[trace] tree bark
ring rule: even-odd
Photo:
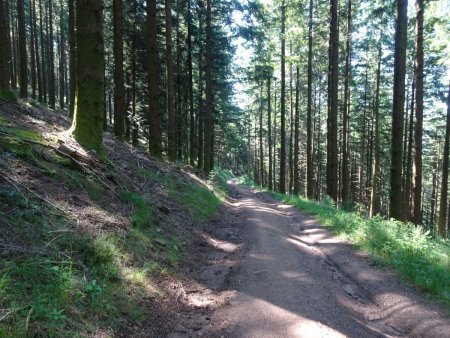
[[[123,47],[123,17],[122,0],[113,0],[113,34],[114,74],[114,134],[116,137],[123,138],[125,130],[125,118],[126,112],[124,74],[123,66],[124,62]],[[147,6],[148,10],[151,7],[150,0]],[[149,73],[149,78],[154,75]],[[150,21],[150,12],[148,18]],[[149,60],[151,57],[149,51]],[[149,84],[149,93],[151,89]]]
[[[211,7],[211,0],[206,0],[206,51],[205,74],[206,85],[205,90],[206,107],[205,112],[204,159],[204,164],[203,169],[205,173],[209,173],[213,168],[213,161],[214,133],[213,113],[212,70],[212,39],[211,22],[212,18]]]
[[[56,98],[56,90],[55,75],[54,56],[53,43],[54,39],[53,32],[53,10],[52,1],[49,1],[48,6],[48,25],[49,29],[48,32],[49,36],[48,37],[48,56],[47,60],[48,64],[48,71],[49,81],[48,79],[49,87],[49,107],[53,109],[55,108]]]
[[[296,67],[296,77],[295,100],[295,106],[294,129],[294,145],[293,166],[294,164],[293,173],[293,195],[298,196],[300,192],[299,164],[299,151],[300,153],[299,144],[299,130],[300,108],[300,70],[298,64]]]
[[[188,68],[188,86],[189,108],[189,117],[190,121],[189,126],[189,153],[190,165],[194,167],[195,159],[194,155],[195,151],[194,143],[195,145],[195,129],[194,106],[194,100],[193,77],[193,73],[192,50],[192,15],[191,0],[188,0],[187,19],[187,36],[188,54],[187,58]]]
[[[60,54],[59,65],[59,105],[61,109],[64,109],[65,103],[65,70],[64,72],[66,62],[65,57],[65,33],[64,35],[65,26],[63,2],[64,1],[60,0],[60,40],[59,50]]]
[[[329,51],[330,55],[329,64],[329,72],[328,96],[329,94],[328,105],[327,134],[327,195],[333,199],[336,203],[338,200],[338,135],[337,131],[338,109],[338,67],[339,45],[338,22],[338,0],[330,0],[330,10],[331,14],[330,29],[330,42]]]
[[[30,21],[30,57],[31,77],[32,99],[36,99],[37,82],[36,65],[35,44],[34,18],[33,9],[33,4],[30,0],[29,6],[30,5],[29,13]]]
[[[176,143],[175,139],[176,135],[175,119],[174,102],[174,93],[173,70],[172,40],[172,11],[171,0],[165,0],[165,21],[166,25],[165,30],[166,52],[166,68],[167,102],[168,132],[167,130],[168,140],[168,151],[167,153],[170,160],[172,161],[176,160],[177,153],[176,150]]]
[[[77,36],[77,80],[76,99],[77,105],[72,128],[74,137],[82,146],[95,151],[101,155],[104,156],[103,139],[103,116],[104,94],[104,55],[103,32],[103,7],[102,0],[78,0],[76,8]]]
[[[376,78],[375,107],[374,105],[374,154],[373,169],[372,178],[371,201],[369,211],[369,218],[379,214],[381,210],[380,205],[379,187],[380,181],[380,121],[379,117],[380,95],[381,67],[382,45],[382,34],[380,30],[380,42],[378,50],[378,58]]]
[[[149,150],[151,154],[157,157],[162,157],[162,151],[161,121],[159,105],[159,79],[158,56],[157,33],[157,11],[156,0],[148,0],[147,4],[148,36],[148,64],[149,74],[148,78],[149,98],[149,109],[148,113],[149,131]]]
[[[438,227],[438,232],[440,236],[445,237],[446,235],[446,215],[448,187],[449,160],[450,133],[450,84],[449,86],[447,102],[447,116],[446,131],[444,143],[443,163],[442,168],[442,181],[440,201],[440,205]]]
[[[313,53],[312,55],[313,32],[313,0],[309,0],[309,12],[308,35],[308,48],[307,83],[307,136],[307,176],[306,181],[307,189],[307,198],[312,199],[314,191],[314,180],[313,157],[313,141],[312,118],[312,61]]]
[[[262,102],[263,84],[261,81],[260,86],[260,101],[259,124],[259,155],[260,164],[259,168],[260,174],[260,185],[264,187],[264,160],[263,139],[263,104]]]
[[[267,80],[267,94],[268,102],[267,100],[268,120],[267,118],[268,124],[268,139],[269,161],[268,182],[268,188],[271,192],[273,189],[273,162],[272,155],[273,157],[272,146],[272,133],[271,118],[272,120],[271,113],[272,112],[271,105],[271,76],[270,74]]]
[[[403,212],[402,176],[403,158],[402,150],[404,115],[405,89],[406,44],[407,32],[407,0],[396,0],[396,19],[395,42],[394,67],[393,109],[392,126],[392,138],[391,158],[390,197],[390,217],[394,218],[398,220],[402,220]]]
[[[74,0],[68,0],[68,25],[69,57],[69,116],[73,118],[74,112],[75,99],[76,77],[76,40],[75,23],[75,19]]]
[[[347,32],[346,39],[345,62],[344,89],[343,121],[343,125],[342,156],[342,204],[344,209],[349,209],[351,205],[350,187],[349,154],[349,137],[350,133],[349,128],[350,100],[349,81],[351,64],[350,63],[350,56],[351,26],[352,4],[351,0],[348,0],[347,17]]]
[[[410,220],[411,193],[412,173],[412,157],[413,139],[414,113],[415,91],[415,79],[413,79],[412,86],[412,90],[410,112],[409,126],[408,139],[408,143],[406,161],[406,165],[405,182],[403,194],[404,194],[403,201],[403,219],[406,221]]]
[[[8,31],[8,25],[6,9],[4,2],[9,0],[0,0],[0,95],[6,92],[9,92],[10,86],[10,60],[9,56],[10,54],[9,50]]]
[[[423,123],[423,61],[424,57],[423,52],[423,25],[424,9],[423,0],[416,0],[416,52],[415,71],[416,93],[415,145],[415,166],[414,189],[414,199],[413,222],[417,225],[422,225],[422,145]]]
[[[286,54],[285,47],[285,32],[286,10],[286,5],[285,0],[282,1],[281,16],[281,99],[280,97],[281,105],[281,110],[280,143],[281,147],[280,152],[280,166],[279,189],[279,193],[286,194],[286,126],[285,128],[286,120],[286,87],[286,83],[285,54]]]
[[[21,98],[26,98],[28,95],[28,72],[26,40],[25,19],[24,4],[24,0],[17,0],[18,24],[18,30],[19,52],[19,62],[20,84],[20,89],[19,94]]]

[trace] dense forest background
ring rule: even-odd
[[[34,105],[44,105],[75,118],[71,131],[79,143],[103,156],[102,133],[109,130],[118,138],[135,146],[146,147],[153,156],[189,163],[208,174],[217,166],[249,174],[256,184],[269,189],[319,200],[326,199],[344,209],[354,209],[371,217],[381,215],[421,225],[432,232],[445,236],[449,228],[447,191],[448,187],[449,129],[448,87],[450,63],[450,5],[446,0],[408,2],[404,0],[390,1],[334,0],[224,1],[210,0],[164,1],[78,0],[58,1],[36,0],[0,0],[0,92],[2,100],[13,100],[16,95]]]

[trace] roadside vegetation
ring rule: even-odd
[[[6,116],[1,116],[0,126],[0,337],[79,337],[98,334],[113,335],[131,326],[140,326],[155,313],[164,311],[156,308],[169,296],[162,280],[176,278],[187,247],[192,239],[191,228],[204,222],[216,212],[227,192],[226,185],[220,177],[213,176],[208,180],[196,177],[188,167],[172,165],[149,158],[144,152],[129,153],[125,144],[113,140],[109,161],[100,165],[88,155],[75,158],[64,156],[57,144],[64,144],[64,136],[30,129]]]
[[[321,223],[341,237],[346,239],[357,248],[371,255],[374,261],[378,264],[395,268],[403,277],[412,282],[422,290],[428,292],[444,303],[450,304],[450,240],[432,237],[429,232],[410,223],[406,224],[393,220],[377,217],[370,219],[356,212],[350,212],[337,209],[332,200],[327,198],[317,202],[301,197],[284,195],[276,192],[265,191],[277,200],[292,205],[302,211],[312,215]],[[258,188],[248,176],[243,176],[238,179],[238,183],[254,188]]]

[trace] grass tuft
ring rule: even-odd
[[[333,203],[328,198],[319,203],[300,197],[288,196],[273,192],[269,192],[270,195],[279,200],[290,204],[303,211],[315,216],[322,224],[327,226],[338,235],[345,238],[358,248],[371,254],[375,261],[382,265],[393,267],[409,280],[424,290],[429,292],[445,303],[450,304],[450,240],[432,238],[429,233],[425,231],[420,227],[378,217],[370,219],[361,216],[354,212],[346,212],[335,208]]]

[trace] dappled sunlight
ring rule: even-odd
[[[230,328],[232,332],[234,328],[245,327],[239,336],[244,338],[247,337],[256,337],[260,338],[269,337],[324,337],[328,336],[339,337],[344,337],[346,336],[324,323],[306,317],[294,312],[288,310],[273,303],[260,298],[257,298],[247,294],[241,294],[230,300],[231,305],[235,308],[237,313],[242,313],[243,315],[232,319],[233,327]]]

